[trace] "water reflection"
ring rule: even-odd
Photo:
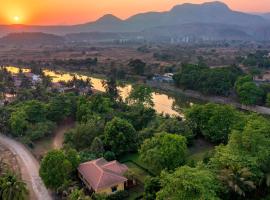
[[[157,112],[172,115],[178,115],[183,116],[183,107],[188,107],[194,102],[190,102],[190,98],[189,100],[183,97],[171,97],[165,94],[154,92],[153,95],[154,108]],[[68,73],[58,72],[50,70],[44,70],[45,75],[49,76],[51,77],[53,82],[58,82],[63,81],[65,82],[71,80],[75,76],[78,78],[85,80],[88,78],[90,78],[94,89],[97,90],[104,92],[106,90],[105,89],[102,84],[102,79],[87,76],[83,75],[79,75],[75,73]],[[128,84],[118,88],[123,99],[127,98],[132,88],[132,85]],[[12,73],[19,73],[19,68],[11,66],[5,68]],[[28,72],[31,70],[27,69],[22,69],[23,72]]]

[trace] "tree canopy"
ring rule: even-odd
[[[219,198],[218,196],[219,186],[218,182],[212,172],[206,169],[200,169],[199,167],[193,168],[186,166],[184,166],[177,169],[172,173],[163,172],[161,175],[161,190],[157,194],[157,200],[164,200],[168,199],[175,200],[196,200],[200,199],[209,200],[218,200]]]
[[[74,170],[72,164],[67,158],[65,154],[62,150],[53,150],[49,152],[48,152],[41,162],[40,173],[40,175],[45,185],[50,188],[56,190],[68,181],[70,177],[70,173]]]
[[[236,124],[241,122],[241,118],[235,109],[230,106],[225,105],[221,105],[208,103],[204,105],[195,105],[186,111],[186,117],[187,121],[191,124],[193,131],[204,136],[212,142],[218,143],[223,142],[227,142],[229,134],[230,134],[233,128]]]
[[[110,149],[113,152],[117,155],[122,155],[123,153],[132,152],[136,150],[137,146],[137,136],[136,131],[132,125],[127,121],[123,119],[116,117],[106,124],[104,132],[104,141],[105,143]]]
[[[163,133],[158,134],[151,138],[145,140],[141,146],[140,150],[139,148],[140,159],[156,172],[159,172],[164,169],[172,170],[184,164],[185,163],[187,151],[186,138],[182,136],[173,134],[169,134],[165,132],[161,132]]]

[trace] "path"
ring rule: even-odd
[[[76,123],[72,120],[66,120],[65,122],[61,123],[59,127],[56,129],[54,139],[53,137],[53,141],[52,143],[53,149],[58,149],[62,148],[64,140],[64,134],[69,130],[73,128],[74,128],[75,124]]]
[[[34,149],[33,147],[32,152],[37,159],[40,160],[42,159],[45,154],[49,151],[53,149],[61,149],[63,145],[64,139],[64,133],[71,129],[75,126],[75,122],[69,118],[58,125],[57,129],[54,132],[52,136],[47,137],[35,142]]]
[[[16,141],[1,134],[0,135],[0,143],[6,146],[11,151],[18,156],[20,168],[21,168],[22,178],[27,184],[30,191],[31,199],[36,200],[51,200],[52,198],[49,192],[46,188],[41,179],[39,175],[39,167],[40,167],[38,162],[27,148],[23,145]]]

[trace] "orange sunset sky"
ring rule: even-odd
[[[125,19],[133,14],[150,11],[164,11],[168,10],[175,5],[185,3],[201,3],[208,0],[199,0],[0,0],[0,24],[37,24],[44,25],[75,24],[87,22],[95,20],[105,14],[113,14],[123,19]],[[223,2],[229,5],[231,9],[247,12],[270,12],[270,0],[223,0]]]

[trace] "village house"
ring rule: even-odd
[[[92,192],[99,193],[99,194],[103,193],[108,195],[112,194],[116,192],[125,190],[128,186],[129,182],[127,178],[123,175],[128,171],[128,167],[124,164],[119,163],[118,161],[113,161],[109,162],[107,161],[103,158],[99,158],[99,159],[94,160],[80,164],[78,168],[79,177],[84,183],[88,189]]]
[[[167,83],[172,83],[173,81],[173,73],[166,73],[163,75],[155,75],[152,79],[153,81]]]

